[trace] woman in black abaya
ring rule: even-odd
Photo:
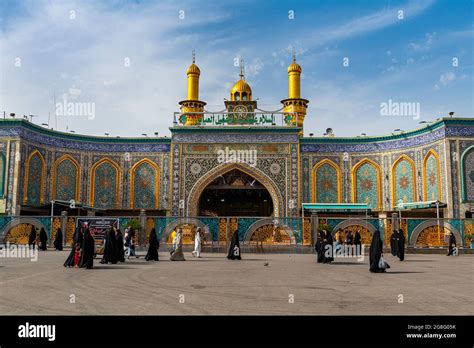
[[[55,237],[54,242],[54,246],[56,250],[62,251],[63,249],[63,237],[62,232],[60,228],[58,228]]]
[[[359,231],[358,230],[355,232],[354,239],[354,244],[356,248],[356,255],[358,256],[362,253],[361,236]]]
[[[84,233],[84,237],[82,245],[81,255],[81,259],[79,265],[80,268],[92,269],[93,267],[93,263],[95,248],[95,244],[94,239],[90,233],[89,229],[86,229]]]
[[[233,260],[241,260],[241,256],[240,245],[239,241],[238,230],[235,230],[232,236],[227,258]]]
[[[46,251],[47,249],[47,245],[48,237],[46,231],[43,229],[45,228],[41,228],[39,235],[40,243],[40,250]]]
[[[399,257],[400,261],[403,261],[404,259],[405,245],[405,237],[403,232],[404,231],[400,229],[398,230],[397,243],[397,256]]]
[[[317,241],[315,245],[315,250],[317,254],[317,263],[322,263],[323,259],[323,246],[324,232],[322,231],[320,231],[318,235]]]
[[[456,239],[453,233],[451,232],[449,232],[448,250],[448,252],[447,256],[452,256],[454,252],[454,248],[456,247]]]
[[[397,256],[398,252],[398,231],[394,230],[393,229],[390,239],[390,245],[391,253],[393,256]]]
[[[378,273],[383,272],[385,272],[385,269],[383,269],[379,268],[379,263],[381,256],[382,258],[383,246],[382,241],[380,237],[380,232],[381,231],[377,230],[373,234],[369,252],[370,272]]]
[[[109,229],[106,235],[103,258],[99,263],[106,264],[109,262],[113,264],[117,263],[116,239],[114,230],[112,228],[110,229]]]
[[[74,267],[74,258],[76,245],[79,244],[82,248],[83,236],[83,228],[80,226],[78,226],[75,231],[73,238],[73,242],[72,244],[70,253],[64,264],[64,267]]]
[[[120,229],[117,229],[116,232],[115,239],[116,237],[116,241],[117,261],[119,262],[125,262],[125,259],[124,242],[122,233]]]
[[[328,231],[325,230],[323,235],[323,239],[322,248],[321,253],[322,251],[322,263],[330,263],[334,261],[333,254],[333,239],[332,234]]]
[[[149,246],[148,251],[145,257],[146,262],[147,261],[159,261],[158,248],[159,250],[159,242],[157,237],[155,228],[153,228],[150,233],[149,242]]]
[[[36,239],[37,235],[36,229],[34,225],[32,225],[31,228],[29,236],[28,243],[30,246],[34,246],[35,244]]]

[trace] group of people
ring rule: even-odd
[[[95,252],[95,241],[86,223],[82,225],[77,227],[74,234],[73,239],[73,244],[70,253],[68,257],[64,263],[64,267],[76,267],[89,269],[93,269],[93,264]]]
[[[326,264],[334,261],[334,255],[344,246],[354,246],[357,254],[361,252],[361,236],[359,230],[353,234],[349,231],[345,233],[339,230],[334,236],[326,229],[319,232],[315,247],[317,255],[317,262]],[[135,233],[133,229],[126,229],[124,237],[119,229],[112,227],[105,233],[103,257],[100,262],[101,264],[124,262],[132,256],[138,257],[135,252]],[[67,267],[92,268],[95,254],[95,241],[86,223],[76,228],[73,239],[72,249],[63,266]],[[380,236],[380,230],[373,233],[369,252],[370,272],[383,272],[390,267],[383,259],[383,242]],[[392,255],[398,257],[400,261],[404,261],[406,239],[402,229],[394,230],[390,239],[390,250]],[[171,237],[172,241],[172,247],[170,254],[170,261],[185,261],[183,250],[183,229],[180,227],[172,231]],[[37,246],[41,250],[47,250],[48,236],[43,227],[38,234],[36,227],[31,226],[28,242],[29,246]],[[154,227],[149,236],[147,253],[145,257],[145,261],[160,261],[158,252],[160,243]],[[229,260],[241,260],[241,253],[238,230],[234,230],[227,254]],[[194,249],[191,253],[193,257],[200,258],[202,250],[203,232],[199,226],[195,232]],[[453,233],[448,232],[445,236],[448,247],[448,256],[454,255],[456,250],[456,239]],[[63,232],[58,227],[53,244],[56,250],[63,250]]]
[[[135,252],[134,231],[126,229],[124,238],[120,230],[113,227],[106,232],[104,239],[104,243],[103,256],[100,262],[102,264],[125,262],[126,257],[134,256],[138,258]],[[95,254],[95,241],[86,223],[77,227],[73,239],[73,246],[69,255],[64,264],[64,267],[93,268],[93,262]],[[177,230],[172,232],[172,248],[170,252],[170,261],[185,261],[183,250],[183,232],[182,228],[177,228]],[[145,257],[145,261],[159,261],[159,256],[158,252],[160,244],[155,228],[153,228],[150,233],[147,253]],[[240,244],[237,229],[233,234],[229,248],[227,258],[233,260],[241,260]],[[196,231],[194,249],[191,254],[197,258],[201,257],[203,234],[202,230],[199,226]]]
[[[390,241],[390,245],[391,253],[392,255],[397,257],[402,261],[404,260],[405,248],[405,240],[406,240],[404,235],[403,230],[399,229],[398,230],[394,230],[391,236]]]
[[[326,230],[323,230],[319,232],[317,240],[315,246],[315,250],[317,254],[317,263],[331,263],[334,259],[334,253],[341,252],[344,245],[353,247],[357,256],[361,251],[361,236],[359,231],[356,231],[354,236],[350,230],[345,234],[341,231],[337,231],[334,238],[330,232]]]
[[[29,236],[28,241],[29,246],[32,247],[38,246],[39,250],[46,251],[47,249],[48,240],[48,236],[44,228],[41,228],[40,232],[38,234],[37,230],[33,224],[31,228]],[[62,251],[62,239],[61,240],[61,249],[57,249]],[[56,239],[55,241],[55,247],[56,245]],[[62,238],[62,234],[61,233],[61,238]]]
[[[330,263],[334,260],[334,256],[343,245],[355,246],[356,252],[361,252],[361,236],[359,231],[356,231],[354,236],[349,230],[344,236],[342,231],[337,231],[333,239],[331,232],[324,230],[319,232],[315,246],[315,250],[317,254],[317,263]],[[385,272],[386,269],[391,267],[387,263],[383,258],[383,242],[379,230],[376,230],[372,236],[369,252],[369,268],[370,272],[377,273]],[[402,261],[404,260],[405,248],[405,237],[401,229],[393,232],[390,241],[391,252],[393,256],[397,256]]]
[[[106,263],[116,264],[119,262],[125,262],[125,245],[123,235],[120,229],[115,229],[117,228],[113,227],[106,232],[103,245],[104,245],[103,256],[100,262],[102,264],[108,264]]]
[[[177,231],[172,231],[171,235],[172,243],[172,248],[170,252],[170,260],[173,261],[185,261],[185,260],[182,248],[183,232],[182,228],[177,228]],[[235,230],[232,236],[228,251],[227,258],[231,260],[241,260],[241,252],[238,233],[238,230]],[[201,257],[203,234],[202,230],[199,226],[196,230],[194,242],[194,249],[192,252],[193,257],[199,258]]]

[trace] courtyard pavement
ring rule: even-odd
[[[186,262],[170,262],[167,252],[160,252],[160,262],[146,262],[143,257],[115,265],[101,265],[96,258],[94,270],[76,269],[66,269],[62,265],[70,251],[50,251],[40,252],[37,263],[26,259],[0,259],[0,314],[16,315],[25,314],[35,315],[57,314],[72,315],[83,314],[120,315],[124,314],[147,315],[219,315],[332,314],[336,315],[395,314],[474,314],[474,255],[456,256],[408,254],[404,263],[389,255],[385,255],[391,267],[386,274],[371,274],[368,269],[368,256],[363,263],[353,259],[338,259],[331,265],[316,264],[314,254],[243,254],[243,261],[228,261],[224,254],[205,254],[199,259],[193,258],[190,253],[185,253]]]

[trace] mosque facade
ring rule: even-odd
[[[163,216],[179,218],[237,216],[300,219],[302,203],[367,203],[373,218],[390,217],[400,202],[438,201],[442,204],[441,217],[451,219],[466,218],[474,208],[474,119],[446,117],[414,130],[379,136],[338,137],[328,134],[322,137],[302,136],[309,101],[301,97],[300,80],[302,69],[294,58],[288,69],[288,96],[281,101],[281,110],[271,112],[260,109],[242,72],[221,112],[209,112],[199,97],[200,70],[194,61],[187,70],[187,98],[179,103],[179,110],[170,121],[171,137],[107,137],[73,134],[52,130],[22,119],[0,119],[0,209],[5,216],[33,215],[49,215],[51,201],[72,201],[92,209],[88,214],[117,215],[133,215],[144,210],[148,216]],[[426,210],[426,214],[433,218],[433,210]]]

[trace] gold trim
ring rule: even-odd
[[[130,205],[131,209],[135,209],[134,203],[135,189],[134,185],[135,181],[136,169],[141,165],[145,163],[150,164],[154,168],[156,172],[155,185],[155,191],[154,195],[155,199],[154,208],[157,209],[159,205],[159,192],[160,186],[161,172],[159,166],[151,160],[146,158],[140,160],[131,167],[130,172]]]
[[[338,165],[331,160],[329,159],[324,159],[315,165],[312,170],[312,179],[311,177],[312,183],[312,202],[317,203],[316,199],[317,197],[316,185],[317,175],[317,171],[321,167],[326,164],[328,164],[336,170],[337,190],[337,200],[339,200],[335,203],[342,203],[342,179],[341,181],[342,174],[341,170]]]
[[[441,172],[439,155],[433,149],[429,149],[423,160],[422,169],[423,194],[423,198],[426,202],[427,200],[427,186],[426,169],[426,165],[427,161],[432,154],[436,161],[437,174],[438,190],[438,200],[442,202],[441,180]]]
[[[377,196],[378,200],[377,205],[377,210],[382,210],[382,178],[381,180],[382,172],[380,166],[375,162],[367,158],[364,158],[355,164],[352,170],[351,176],[352,178],[352,199],[353,203],[357,203],[357,187],[356,174],[358,169],[363,165],[367,163],[371,164],[376,169],[377,175]]]
[[[58,167],[62,162],[66,160],[70,160],[74,165],[76,168],[76,177],[75,198],[74,196],[75,201],[79,201],[80,193],[80,166],[78,162],[71,156],[68,154],[64,154],[56,160],[53,166],[52,192],[52,195],[53,199],[56,199],[57,187],[56,188],[57,182],[57,171]]]
[[[302,179],[301,166],[300,150],[300,146],[299,143],[296,145],[297,149],[297,179],[298,201],[298,205],[297,215],[299,215],[299,213],[301,210],[301,183]],[[290,150],[290,163],[291,161],[291,148]]]
[[[116,186],[115,191],[116,197],[115,208],[120,208],[120,186],[121,172],[120,168],[114,161],[107,157],[105,157],[98,161],[91,167],[90,172],[91,173],[90,178],[90,197],[89,201],[91,206],[94,207],[94,197],[95,189],[94,185],[96,168],[102,164],[107,162],[113,166],[116,170]]]
[[[29,183],[28,180],[30,165],[31,158],[36,154],[38,154],[40,159],[42,163],[42,166],[40,182],[40,204],[44,204],[44,199],[45,191],[44,187],[45,183],[46,167],[44,158],[40,151],[36,149],[36,150],[32,151],[28,157],[26,162],[25,171],[25,183],[24,188],[25,186],[23,202],[26,205],[28,201],[28,187]]]
[[[203,192],[208,185],[220,175],[223,175],[228,172],[235,169],[239,170],[249,175],[260,182],[267,190],[272,198],[273,202],[273,212],[272,217],[279,217],[280,215],[281,204],[284,204],[283,198],[278,190],[278,188],[271,180],[266,178],[259,173],[238,163],[230,163],[217,168],[212,171],[208,172],[198,179],[191,189],[187,199],[188,204],[187,211],[189,212],[188,216],[197,216],[199,212],[198,211],[199,200]],[[286,212],[283,209],[282,213]]]
[[[174,147],[172,144],[170,147],[171,151],[169,153],[169,187],[168,208],[168,212],[170,212],[166,215],[172,215],[173,209],[173,199],[172,201],[173,196],[172,191],[173,193],[173,172],[174,168],[173,167]]]
[[[392,165],[391,169],[392,181],[392,193],[393,205],[397,205],[396,186],[396,179],[395,171],[397,166],[401,161],[405,160],[410,163],[412,172],[412,176],[413,200],[417,202],[416,177],[416,164],[411,158],[404,154],[403,154],[399,156],[399,157]]]

